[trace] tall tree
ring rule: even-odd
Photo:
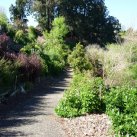
[[[28,10],[31,6],[31,12],[35,15],[36,19],[43,30],[45,29],[49,31],[51,30],[52,24],[53,19],[58,16],[64,16],[72,34],[77,37],[80,41],[85,41],[85,40],[91,43],[105,44],[108,42],[114,42],[115,40],[115,35],[119,32],[121,27],[118,20],[112,16],[109,16],[109,13],[105,4],[104,0],[16,0],[16,6],[11,5],[11,12],[14,18],[14,20],[19,19],[23,22],[30,10]]]
[[[39,24],[42,28],[43,29],[47,29],[49,31],[51,28],[52,22],[55,16],[55,10],[56,4],[56,0],[33,0],[32,11],[34,14]]]
[[[29,15],[30,11],[30,7],[32,3],[32,0],[16,0],[15,5],[12,4],[9,9],[11,16],[11,21],[15,24],[17,28],[21,29],[25,27],[27,23],[28,19],[27,21],[27,16]]]
[[[65,17],[68,24],[71,28],[74,33],[79,39],[80,40],[86,40],[93,43],[104,44],[108,42],[114,42],[115,40],[114,35],[115,37],[115,33],[118,33],[121,27],[118,20],[111,16],[109,16],[107,8],[105,5],[105,4],[104,0],[60,0],[60,2],[58,6],[58,10],[59,14]]]

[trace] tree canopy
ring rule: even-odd
[[[28,20],[27,19],[28,14],[29,16],[30,10],[30,6],[32,6],[32,1],[30,0],[16,0],[15,5],[12,4],[9,9],[11,16],[11,18],[10,18],[13,23],[14,23],[16,27],[20,29],[20,28],[24,28],[26,25]]]
[[[112,16],[110,16],[106,6],[104,0],[16,0],[16,6],[11,5],[11,14],[14,18],[14,20],[17,14],[17,18],[21,19],[21,20],[26,18],[27,14],[25,14],[31,12],[35,17],[38,22],[40,27],[44,30],[48,30],[49,32],[52,26],[52,22],[54,18],[60,16],[64,16],[67,24],[69,27],[71,34],[71,36],[75,36],[80,41],[86,41],[92,43],[104,44],[108,43],[115,42],[115,35],[117,35],[121,28],[121,26],[116,18]]]

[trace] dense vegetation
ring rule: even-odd
[[[71,84],[68,90],[66,90],[64,96],[60,101],[55,110],[58,115],[62,117],[74,117],[94,113],[105,113],[110,116],[116,136],[130,136],[137,137],[137,105],[136,101],[137,95],[137,88],[136,84],[137,80],[137,39],[135,34],[131,35],[132,31],[131,29],[126,32],[120,32],[121,27],[118,20],[112,16],[109,15],[104,0],[71,0],[67,1],[63,0],[16,0],[15,5],[11,5],[10,10],[12,23],[9,23],[5,13],[0,12],[0,88],[0,102],[4,103],[6,97],[12,96],[21,92],[25,93],[30,89],[34,82],[38,82],[38,78],[42,77],[59,75],[68,65],[73,69],[74,75]],[[36,28],[32,26],[28,27],[27,24],[27,16],[31,14],[34,15],[39,24]],[[123,41],[119,36],[123,37]]]
[[[3,101],[5,96],[9,96],[17,93],[21,91],[22,92],[26,92],[35,81],[40,77],[50,75],[57,75],[65,68],[67,55],[69,51],[68,47],[63,40],[65,36],[68,32],[68,27],[65,23],[65,21],[64,17],[60,17],[53,20],[52,26],[53,26],[50,32],[45,31],[42,38],[44,42],[42,43],[41,43],[37,40],[39,31],[35,29],[35,28],[31,26],[26,30],[19,28],[21,29],[15,29],[13,28],[15,27],[8,23],[8,21],[5,14],[1,13],[1,26],[0,45],[0,72],[1,78],[0,82],[1,88],[0,95],[1,93],[1,101]]]
[[[40,27],[44,30],[50,31],[52,27],[52,21],[53,21],[55,17],[64,16],[66,20],[66,22],[70,29],[70,33],[67,35],[74,41],[80,41],[86,43],[88,42],[93,43],[97,43],[103,46],[107,43],[115,42],[116,41],[115,37],[119,32],[121,27],[118,20],[114,17],[109,15],[108,13],[109,13],[106,6],[105,5],[104,0],[68,0],[70,1],[62,0],[17,0],[15,5],[11,5],[10,9],[12,20],[18,28],[21,28],[26,25],[27,21],[26,16],[27,18],[27,15],[33,14],[38,22]]]
[[[136,136],[137,134],[136,125],[137,127],[137,105],[136,101],[137,95],[137,89],[136,85],[137,79],[136,71],[137,73],[136,60],[136,54],[137,44],[135,40],[132,42],[126,42],[121,45],[116,44],[112,44],[107,46],[107,50],[101,48],[97,45],[89,45],[85,50],[82,45],[78,44],[72,53],[68,57],[70,64],[74,71],[74,77],[69,89],[65,92],[64,96],[60,101],[58,105],[55,110],[58,115],[62,117],[73,117],[87,114],[96,113],[105,113],[109,115],[112,121],[115,132],[117,136]]]

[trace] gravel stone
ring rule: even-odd
[[[114,137],[112,130],[112,126],[111,122],[106,114],[90,114],[92,115],[88,115],[75,118],[60,118],[59,120],[62,124],[69,137]]]

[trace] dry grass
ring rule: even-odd
[[[94,62],[97,60],[102,64],[103,72],[103,79],[105,80],[105,84],[107,85],[114,86],[123,84],[128,83],[131,81],[132,81],[131,75],[132,75],[130,71],[129,72],[129,67],[136,62],[131,61],[133,60],[131,59],[134,58],[135,54],[134,50],[136,49],[137,52],[137,39],[135,39],[135,40],[131,42],[132,41],[127,41],[121,45],[116,44],[112,44],[107,46],[107,50],[105,50],[96,45],[92,45],[88,46],[86,50],[87,50],[87,54],[90,60],[90,61]],[[137,53],[136,54],[137,56]]]

